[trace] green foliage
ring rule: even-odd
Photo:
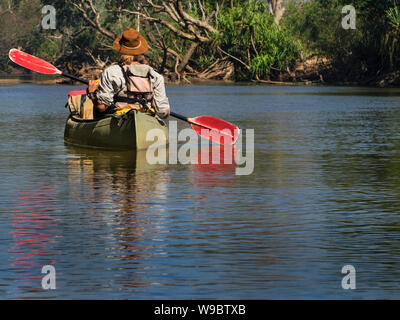
[[[365,77],[371,77],[382,71],[391,71],[400,69],[400,11],[399,0],[354,0],[350,1],[357,11],[356,30],[344,30],[341,25],[343,15],[341,11],[342,7],[349,4],[349,0],[310,0],[306,1],[290,0],[285,1],[286,10],[279,26],[275,23],[273,15],[269,13],[265,0],[231,0],[227,1],[213,0],[184,0],[184,8],[191,16],[201,20],[205,17],[209,17],[208,23],[218,30],[217,33],[201,31],[201,36],[210,36],[212,41],[200,43],[189,62],[192,68],[199,71],[207,69],[220,58],[227,57],[235,63],[235,75],[238,80],[247,80],[257,78],[267,78],[272,74],[291,66],[300,56],[307,57],[314,54],[330,58],[337,70],[348,75],[363,73]],[[20,47],[26,51],[50,61],[58,66],[72,65],[78,68],[86,64],[93,64],[95,59],[114,61],[119,57],[112,49],[112,37],[104,35],[91,25],[74,5],[82,2],[77,0],[52,0],[51,4],[57,9],[57,30],[42,30],[41,25],[42,14],[41,9],[46,2],[39,0],[0,0],[0,17],[2,24],[0,31],[0,70],[7,70],[9,63],[7,56],[8,50],[13,47]],[[103,28],[117,35],[127,28],[138,25],[137,15],[128,13],[123,10],[147,10],[153,17],[162,19],[186,32],[195,26],[176,23],[165,12],[149,7],[139,7],[140,0],[97,0],[93,3],[100,14],[99,21]],[[142,20],[140,22],[142,34],[153,36],[152,47],[147,56],[157,69],[163,61],[164,53],[162,46],[166,45],[170,51],[166,61],[167,69],[174,71],[177,64],[177,55],[182,58],[188,51],[193,41],[182,39],[164,25]],[[88,10],[89,18],[96,22],[95,14]],[[162,4],[162,0],[153,0],[153,3]]]
[[[39,30],[40,22],[40,18],[41,0],[22,0],[18,1],[12,0],[0,0],[0,19],[1,23],[0,34],[0,70],[8,70],[9,66],[8,52],[11,48],[20,46],[26,48],[31,48],[34,43],[36,43],[35,39],[32,35]]]
[[[215,61],[215,57],[212,55],[200,55],[196,60],[196,64],[199,70],[203,70],[205,69],[209,66]]]
[[[400,10],[394,1],[394,7],[390,8],[386,11],[386,14],[390,22],[390,24],[394,27],[392,28],[399,29],[400,27]]]
[[[389,61],[391,69],[395,66],[400,66],[400,47],[399,43],[400,31],[400,11],[399,7],[396,2],[393,2],[393,7],[389,8],[386,12],[386,16],[388,19],[391,29],[385,36],[381,45],[381,49],[380,53],[384,58],[386,57]]]
[[[341,21],[344,16],[341,11],[344,6],[350,3],[346,0],[310,0],[302,4],[297,1],[291,0],[288,6],[283,19],[283,23],[297,39],[301,41],[306,56],[314,53],[331,58],[335,66],[342,71],[351,70],[356,73],[374,75],[380,70],[390,71],[400,67],[399,48],[399,27],[400,23],[399,6],[394,0],[353,0],[352,4],[356,10],[356,30],[346,30],[342,28]]]
[[[358,40],[363,36],[356,30],[349,31],[342,28],[341,22],[342,18],[341,10],[343,6],[337,0],[327,1],[320,1],[308,1],[302,4],[296,1],[291,1],[288,6],[282,22],[290,32],[294,36],[302,42],[302,46],[306,54],[311,54],[315,53],[325,55],[329,57],[337,57],[341,56],[350,44]]]
[[[274,18],[267,10],[265,1],[258,1],[245,2],[231,8],[226,8],[220,13],[218,21],[219,25],[219,31],[216,37],[219,46],[226,52],[244,62],[238,65],[245,77],[265,77],[269,74],[272,67],[282,69],[289,65],[298,57],[300,48],[299,42],[294,39],[286,29],[275,24]]]

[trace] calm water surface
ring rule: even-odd
[[[174,111],[190,116],[208,114],[223,118],[245,129],[255,129],[255,170],[250,176],[236,176],[234,165],[148,165],[142,153],[94,151],[69,147],[63,143],[63,131],[68,112],[64,107],[67,92],[73,87],[19,85],[0,87],[0,178],[0,298],[15,299],[49,298],[66,299],[190,299],[201,298],[223,299],[308,298],[315,299],[400,298],[400,90],[335,87],[202,86],[179,87],[169,86],[167,90]],[[57,271],[56,290],[46,291],[41,288],[41,267],[50,263]],[[357,290],[342,290],[342,267],[348,263],[356,268]]]

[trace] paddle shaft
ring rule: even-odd
[[[64,72],[63,71],[61,75],[63,76],[79,82],[83,83],[87,85],[89,84],[89,81],[75,76]]]
[[[170,117],[171,116],[184,121],[187,122],[189,122],[190,124],[190,122],[187,117],[181,115],[171,111],[170,113]]]

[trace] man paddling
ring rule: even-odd
[[[149,66],[138,62],[138,57],[147,51],[148,45],[146,39],[136,30],[131,28],[124,31],[114,42],[113,46],[115,50],[121,54],[119,65],[113,65],[105,69],[102,74],[99,83],[93,80],[89,80],[88,91],[88,96],[93,102],[97,114],[113,112],[117,110],[128,108],[132,108],[144,112],[149,109],[153,108],[158,116],[164,119],[168,117],[170,113],[170,107],[168,99],[166,95],[164,80],[163,76],[156,72]]]

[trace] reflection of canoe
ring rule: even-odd
[[[158,203],[154,204],[151,199],[166,199],[169,174],[165,165],[152,165],[147,162],[147,150],[127,150],[123,151],[83,148],[67,145],[66,152],[68,166],[68,180],[69,184],[68,193],[68,198],[76,200],[76,203],[84,203],[85,212],[93,213],[97,215],[102,213],[99,207],[105,209],[107,222],[113,221],[112,225],[116,227],[116,236],[121,232],[121,228],[127,228],[128,232],[132,232],[137,222],[144,221],[146,224],[146,219],[137,218],[140,213],[146,214],[155,210],[160,210]],[[133,219],[130,213],[135,213]],[[111,215],[107,213],[114,213],[117,215]]]
[[[156,145],[164,145],[168,144],[168,130],[166,125],[163,121],[132,109],[128,113],[120,115],[107,115],[100,119],[88,120],[84,120],[76,116],[72,115],[68,118],[66,123],[64,137],[65,142],[69,144],[83,147],[107,149],[126,150],[135,150],[146,149],[155,143],[154,140],[150,141],[146,141],[147,133],[153,129],[159,129],[164,132],[163,139],[158,140]],[[156,133],[157,139],[161,137]]]
[[[163,168],[163,165],[153,165],[148,163],[146,150],[127,150],[123,151],[111,150],[107,150],[88,148],[78,147],[71,145],[66,146],[69,156],[69,161],[71,168],[84,167],[87,169],[92,166],[94,171],[107,175],[111,173],[111,176],[114,177],[115,171],[122,170],[128,172],[138,172],[153,171],[158,168]]]

